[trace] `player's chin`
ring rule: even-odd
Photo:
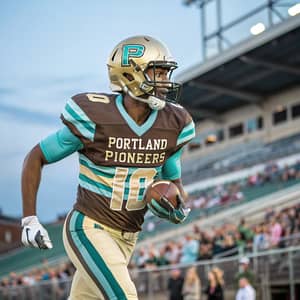
[[[166,95],[162,94],[157,95],[158,98],[162,100],[166,100],[167,99]]]
[[[161,89],[163,90],[158,90],[156,96],[157,94],[157,97],[163,100],[166,100],[167,99],[167,95],[168,91],[165,89]]]

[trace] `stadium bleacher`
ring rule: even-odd
[[[298,133],[287,137],[282,138],[272,142],[264,144],[260,141],[253,141],[232,147],[226,151],[223,150],[210,156],[198,160],[186,161],[182,171],[184,183],[186,184],[203,179],[221,175],[232,171],[246,168],[258,164],[265,163],[271,160],[274,160],[294,154],[299,153],[300,147],[299,138],[300,140],[300,134]]]

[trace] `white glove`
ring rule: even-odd
[[[43,249],[52,249],[53,247],[52,243],[45,228],[41,225],[37,217],[38,216],[27,216],[29,217],[22,218],[22,223],[21,223],[23,228],[22,233],[22,243],[27,247],[33,247]]]

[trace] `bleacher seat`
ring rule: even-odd
[[[187,184],[204,179],[220,175],[222,175],[234,170],[250,167],[254,165],[264,163],[268,161],[291,155],[299,152],[300,148],[300,133],[298,133],[269,143],[263,144],[260,140],[252,141],[229,147],[228,149],[222,149],[222,151],[217,151],[213,154],[208,154],[205,158],[193,159],[188,160],[188,155],[183,165],[182,172],[183,183]]]

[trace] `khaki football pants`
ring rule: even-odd
[[[63,240],[66,251],[70,259],[76,268],[76,271],[72,283],[69,300],[94,300],[98,299],[121,300],[138,300],[135,286],[130,277],[127,267],[137,239],[137,233],[123,232],[108,227],[97,222],[77,211],[73,210],[68,216],[65,222],[63,232]]]

